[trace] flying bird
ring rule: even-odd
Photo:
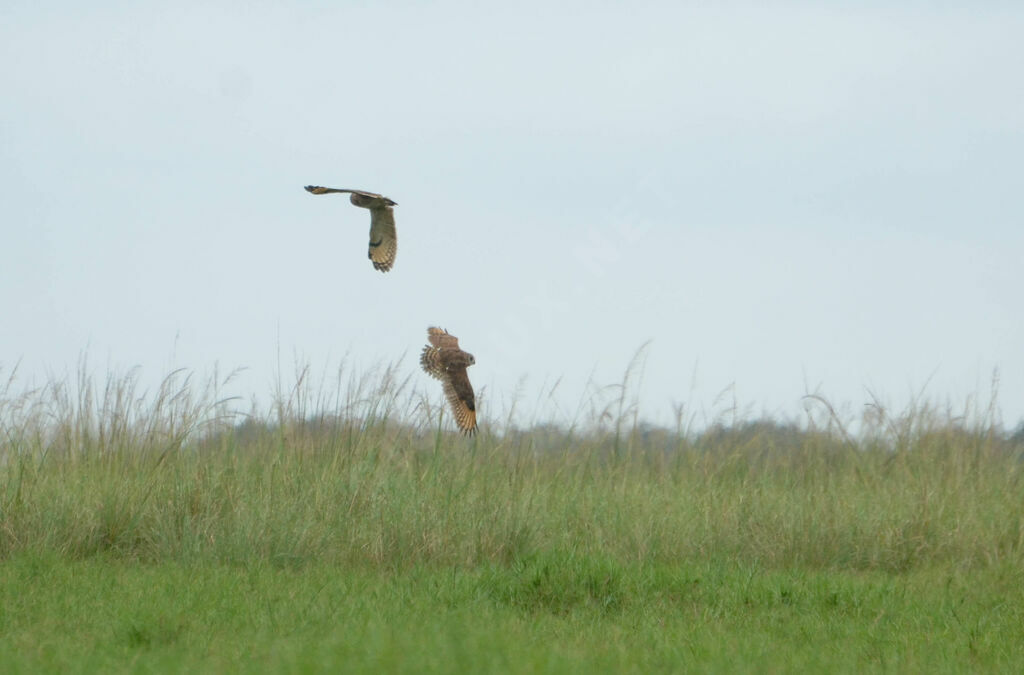
[[[393,208],[398,203],[380,194],[357,190],[328,188],[317,186],[305,186],[305,190],[316,195],[334,193],[349,193],[351,204],[371,211],[371,220],[368,257],[372,261],[374,268],[382,272],[387,272],[392,268],[397,254],[397,239]]]
[[[430,344],[424,347],[421,354],[420,363],[425,372],[442,382],[444,394],[450,405],[457,424],[463,433],[472,435],[477,429],[474,392],[467,374],[467,368],[476,363],[473,355],[460,349],[457,338],[439,327],[429,327],[427,333]]]

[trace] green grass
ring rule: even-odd
[[[489,564],[470,567],[411,567],[396,572],[313,563],[294,568],[255,563],[251,565],[148,563],[102,558],[78,561],[21,554],[0,566],[0,591],[5,599],[0,615],[0,668],[3,672],[246,671],[360,670],[365,671],[613,671],[644,672],[691,669],[730,672],[993,671],[1018,672],[1022,657],[1024,582],[1019,568],[1003,565],[978,572],[923,570],[901,575],[878,572],[778,570],[727,561],[680,561],[675,564],[618,563],[552,550],[507,566]]]
[[[384,373],[380,386],[351,386],[344,396],[290,394],[269,414],[236,425],[212,386],[200,391],[174,376],[151,399],[135,393],[132,379],[110,380],[100,393],[84,379],[77,388],[57,386],[0,401],[0,672],[299,672],[329,670],[431,672],[658,672],[925,672],[980,671],[1024,672],[1024,492],[1021,449],[991,424],[970,426],[917,409],[851,436],[830,421],[805,428],[759,423],[695,434],[644,429],[619,416],[609,428],[488,432],[468,440],[437,429],[434,410]],[[398,415],[402,408],[418,410],[422,417]]]

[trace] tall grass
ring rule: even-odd
[[[315,378],[301,367],[292,385],[278,387],[270,410],[238,412],[239,401],[221,396],[232,376],[202,380],[176,370],[153,392],[141,391],[135,371],[96,384],[83,367],[75,379],[16,394],[10,378],[0,398],[0,557],[39,552],[74,560],[102,556],[143,561],[251,563],[297,566],[318,562],[400,569],[423,566],[511,565],[553,553],[627,563],[670,564],[686,560],[729,559],[764,566],[901,572],[936,565],[967,569],[1003,563],[1024,564],[1022,449],[1004,434],[987,411],[952,414],[919,403],[900,414],[889,414],[877,400],[854,433],[823,397],[810,397],[811,413],[803,424],[739,420],[694,432],[689,422],[668,430],[643,424],[628,390],[631,374],[602,401],[592,401],[590,416],[569,427],[487,427],[473,440],[450,433],[442,408],[389,366],[367,373]]]

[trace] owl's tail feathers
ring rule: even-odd
[[[422,351],[420,359],[420,364],[425,372],[436,379],[442,379],[444,374],[444,368],[441,362],[441,351],[438,347],[425,346]]]

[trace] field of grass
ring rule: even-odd
[[[572,430],[489,428],[470,440],[448,433],[432,408],[385,374],[329,395],[288,392],[273,411],[239,423],[212,387],[197,387],[178,374],[150,397],[137,392],[130,376],[95,388],[87,378],[0,400],[0,672],[300,672],[326,670],[432,672],[687,671],[754,672],[1024,672],[1024,449],[988,421],[975,424],[918,410],[848,434],[835,420],[801,426],[751,422],[693,432],[638,427],[620,405],[610,424],[582,424]],[[399,409],[418,409],[419,418],[397,415]]]

